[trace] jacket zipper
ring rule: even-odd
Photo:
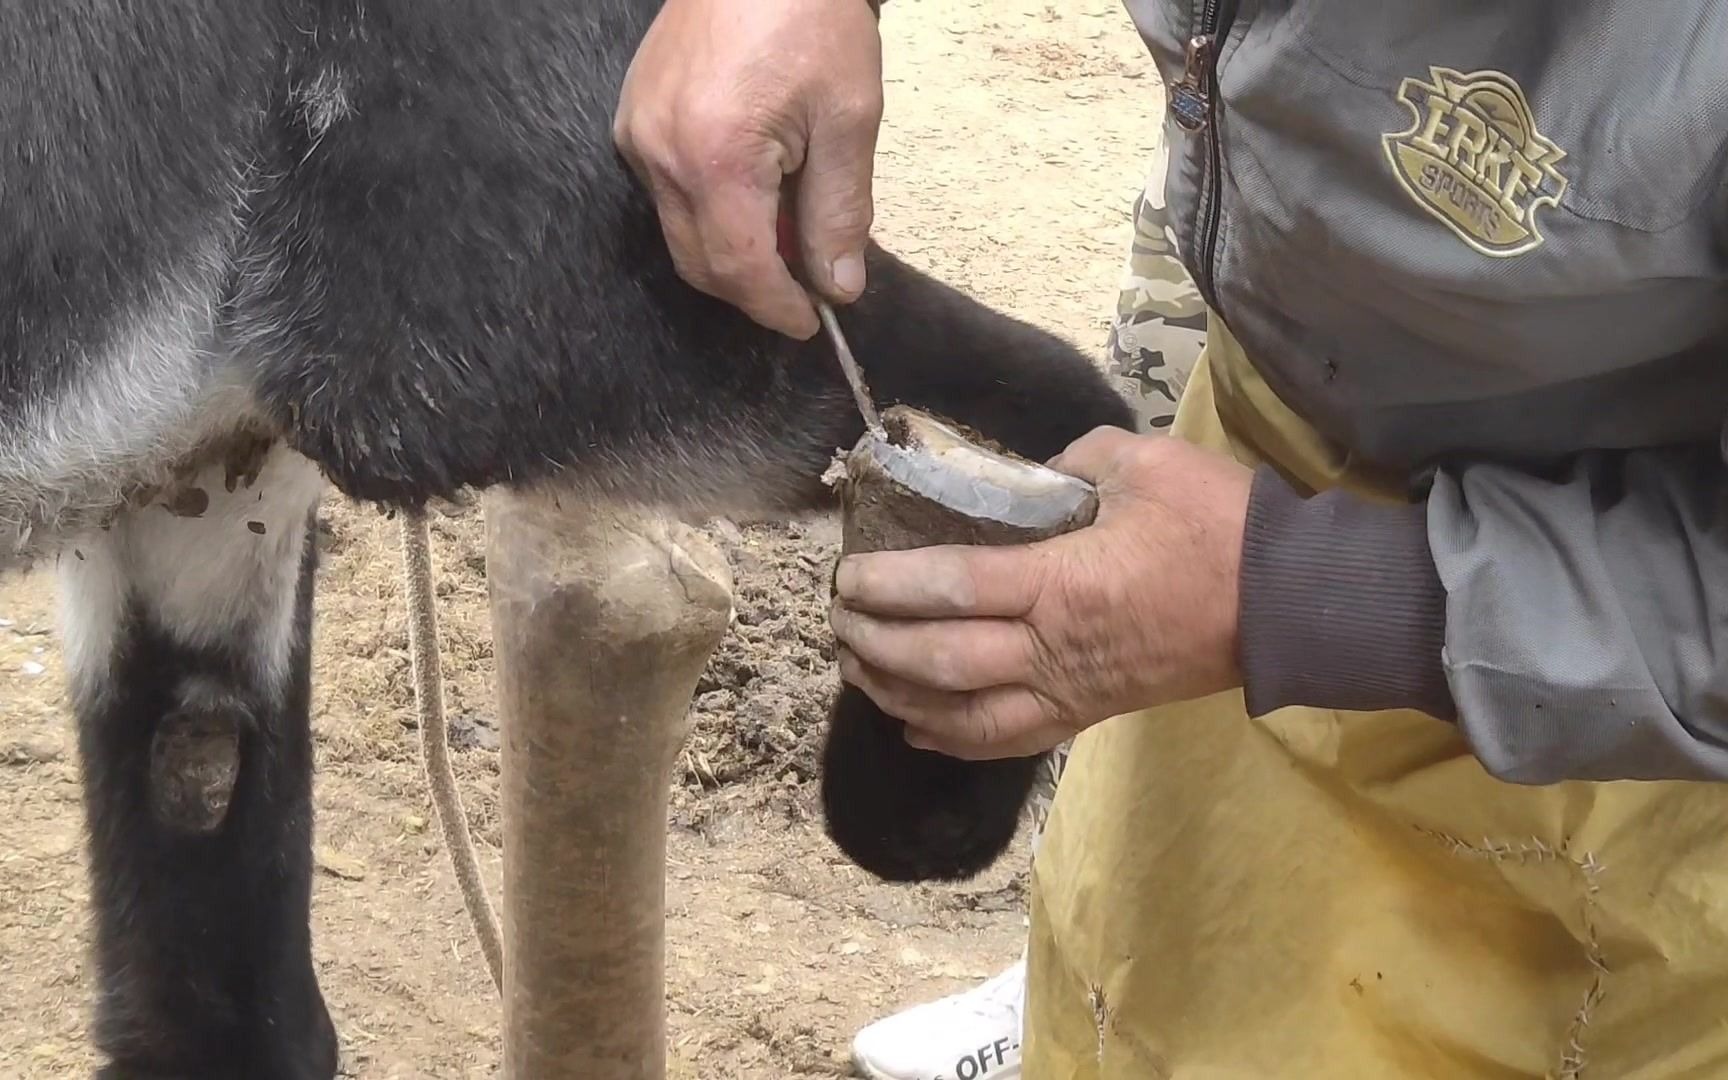
[[[1187,44],[1184,75],[1171,90],[1170,106],[1179,126],[1191,133],[1204,133],[1208,160],[1200,194],[1199,227],[1196,231],[1198,271],[1196,285],[1212,310],[1219,310],[1214,281],[1217,236],[1221,217],[1221,148],[1216,132],[1218,86],[1216,68],[1219,44],[1227,34],[1235,5],[1232,1],[1226,11],[1226,0],[1204,0],[1195,32]]]

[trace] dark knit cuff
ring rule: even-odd
[[[1256,472],[1248,511],[1240,581],[1240,648],[1248,712],[1256,717],[1289,705],[1363,712],[1408,707],[1445,719],[1455,718],[1455,707],[1444,675],[1445,595],[1430,551],[1423,505],[1380,506],[1335,489],[1304,500],[1269,467]]]

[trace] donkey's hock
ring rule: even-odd
[[[110,1077],[330,1078],[337,1045],[310,962],[309,654],[315,553],[310,524],[325,482],[360,500],[408,509],[467,488],[553,482],[588,496],[733,516],[787,515],[830,509],[822,471],[863,429],[826,345],[779,338],[677,279],[648,199],[613,152],[609,128],[617,89],[655,0],[186,0],[159,4],[63,0],[0,6],[0,474],[0,569],[56,556],[63,576],[67,652],[85,772],[96,912],[97,1038]],[[869,292],[841,316],[883,402],[914,403],[1041,461],[1093,426],[1130,424],[1127,407],[1079,352],[872,249]],[[871,799],[826,798],[833,833],[860,864],[900,878],[967,874],[998,856],[1025,797],[1024,769],[927,762],[894,736],[897,725],[849,689],[836,712],[825,782],[836,792],[876,790]]]

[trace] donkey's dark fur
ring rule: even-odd
[[[403,507],[489,485],[554,481],[598,497],[653,502],[686,514],[791,515],[831,508],[819,474],[862,430],[825,342],[791,343],[677,279],[648,199],[615,155],[609,130],[617,89],[656,0],[0,0],[0,568],[55,555],[63,577],[67,654],[86,770],[100,985],[96,1032],[111,1077],[330,1078],[337,1048],[309,958],[309,656],[314,554],[310,524],[324,479],[360,500]],[[1079,352],[872,249],[869,293],[841,316],[881,398],[937,410],[1039,460],[1098,424],[1129,425],[1129,410]],[[866,869],[897,880],[968,876],[998,857],[1012,832],[1036,763],[966,764],[907,748],[895,723],[848,687],[837,704],[824,768],[830,833]]]

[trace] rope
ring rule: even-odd
[[[444,839],[467,910],[496,988],[502,992],[503,948],[499,924],[484,883],[448,752],[448,729],[444,708],[429,532],[424,510],[403,511],[400,528],[409,621],[409,635],[422,763]]]

